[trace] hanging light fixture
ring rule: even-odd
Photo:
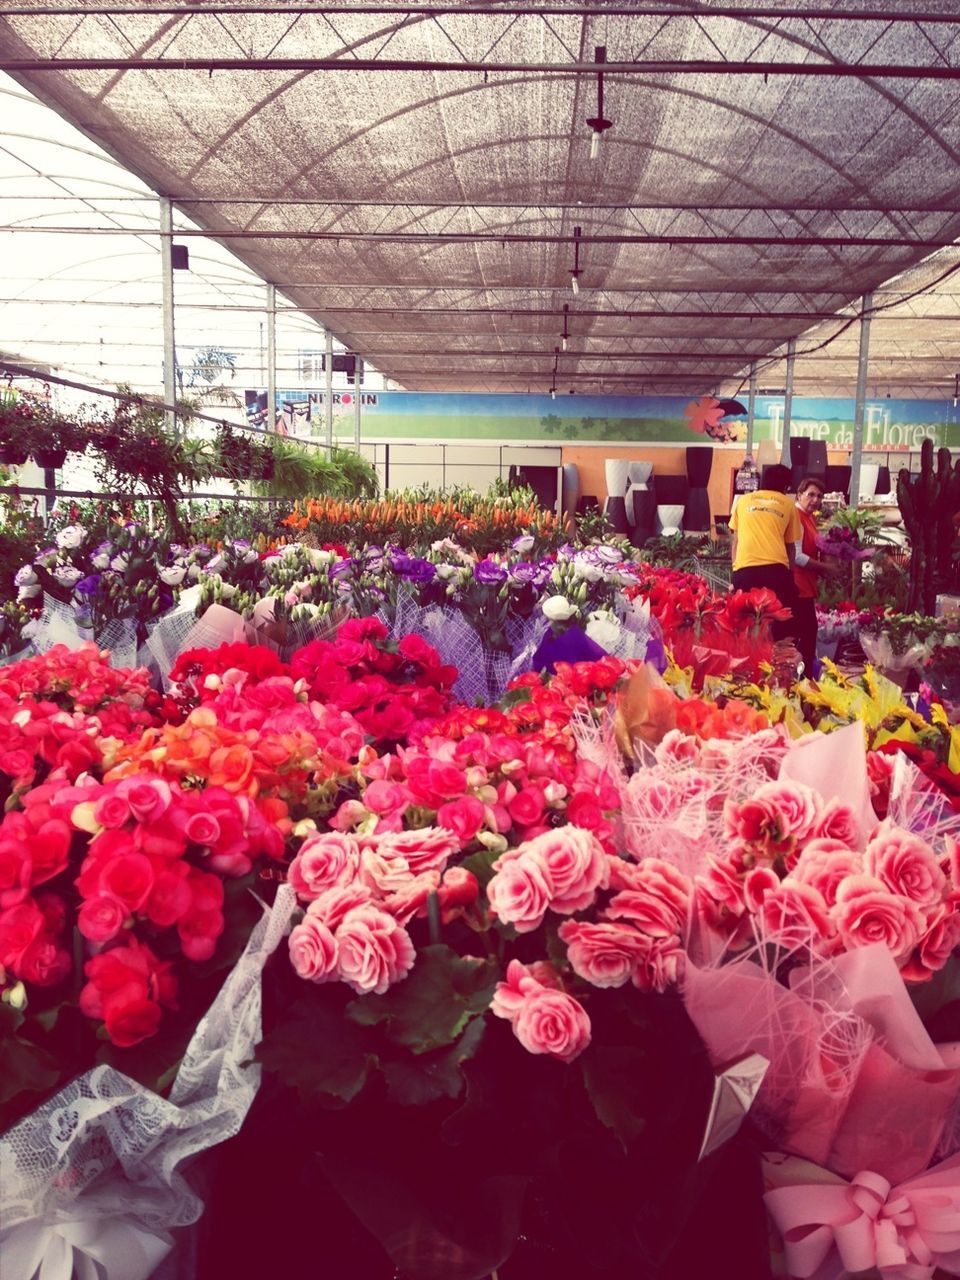
[[[612,127],[613,122],[604,118],[603,110],[604,106],[603,78],[603,71],[597,71],[597,115],[593,118],[587,118],[586,122],[592,131],[591,137],[590,160],[596,160],[599,155],[601,141],[604,132]],[[595,60],[599,66],[606,62],[606,46],[596,46],[595,51]]]
[[[556,397],[556,390],[559,355],[559,347],[554,347],[554,358],[552,380],[550,391],[550,396],[553,401]]]
[[[574,264],[571,270],[571,287],[572,291],[575,296],[579,294],[579,282],[578,278],[580,273],[579,257],[580,249],[580,239],[582,235],[582,228],[578,226],[574,228],[574,241],[575,249]]]
[[[562,351],[566,353],[568,346],[568,322],[569,304],[564,303],[563,306],[564,313],[561,346]]]

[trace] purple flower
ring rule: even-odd
[[[511,582],[522,584],[536,584],[541,577],[542,572],[539,565],[524,561],[516,563],[510,567],[509,574]]]
[[[425,559],[414,557],[406,557],[408,563],[402,569],[397,567],[397,572],[411,582],[421,584],[432,581],[436,575],[436,566]]]
[[[507,573],[503,566],[488,558],[478,562],[474,569],[474,576],[478,582],[490,585],[501,583],[507,579]]]
[[[84,595],[93,595],[98,591],[101,578],[101,574],[94,574],[83,578],[76,583],[74,590],[76,593]]]

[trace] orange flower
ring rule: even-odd
[[[259,792],[259,783],[254,774],[254,755],[247,746],[239,743],[230,746],[217,748],[210,754],[208,779],[211,785],[223,787],[227,791],[246,794],[254,798]]]

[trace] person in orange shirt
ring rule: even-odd
[[[816,476],[803,477],[798,486],[796,505],[802,528],[802,537],[795,544],[795,560],[793,574],[797,597],[794,608],[796,623],[796,643],[804,662],[805,671],[808,676],[813,674],[816,657],[817,624],[816,605],[818,590],[818,577],[835,577],[836,570],[819,558],[816,541],[817,531],[815,516],[822,503],[825,491],[823,480]]]
[[[803,535],[795,502],[786,493],[792,478],[789,467],[778,464],[765,469],[763,488],[739,496],[733,508],[729,526],[731,531],[732,583],[735,589],[746,590],[763,587],[772,590],[782,605],[794,611],[796,595],[792,573],[795,555],[795,544]],[[796,634],[796,624],[792,618],[771,624],[771,633],[775,641]]]

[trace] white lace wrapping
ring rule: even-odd
[[[167,1229],[196,1222],[204,1207],[179,1170],[185,1160],[237,1134],[260,1084],[259,1067],[246,1064],[261,1036],[261,978],[264,965],[286,932],[294,905],[292,890],[284,884],[273,907],[256,926],[241,957],[193,1036],[167,1100],[108,1066],[98,1066],[80,1076],[0,1138],[0,1250],[4,1259],[2,1274],[14,1280],[72,1280],[146,1280],[173,1245]]]

